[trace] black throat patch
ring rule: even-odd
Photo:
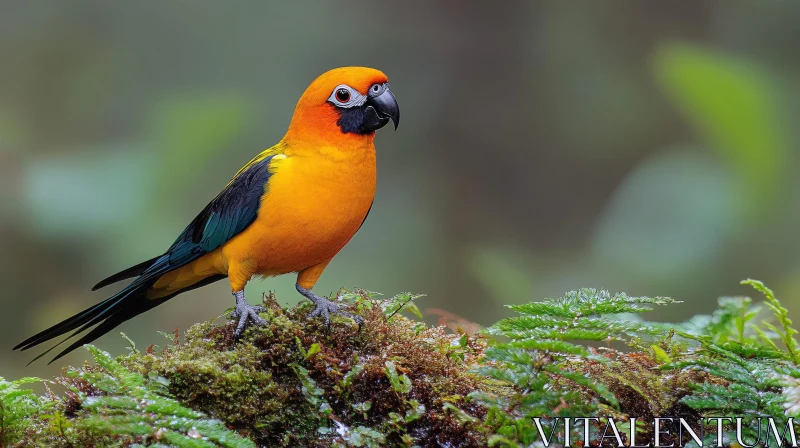
[[[373,131],[365,131],[362,126],[365,118],[365,109],[361,106],[348,108],[337,108],[340,117],[337,121],[337,124],[343,133],[367,134]]]

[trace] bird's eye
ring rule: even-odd
[[[373,92],[377,93],[378,92],[380,91],[380,86],[378,84],[374,84],[372,88]]]
[[[336,93],[336,98],[339,102],[343,103],[347,103],[350,99],[350,92],[346,89],[341,88],[343,89],[338,89]]]

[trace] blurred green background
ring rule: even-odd
[[[117,289],[88,292],[97,280],[160,253],[245,162],[282,137],[300,93],[319,74],[338,65],[367,65],[387,72],[404,117],[399,130],[378,133],[379,185],[375,205],[365,226],[328,269],[315,290],[320,294],[355,285],[388,294],[408,291],[428,293],[420,308],[438,308],[485,325],[505,316],[504,304],[524,302],[588,285],[643,295],[667,295],[686,302],[659,312],[658,319],[679,319],[714,309],[716,296],[750,293],[737,282],[751,276],[768,282],[795,313],[800,312],[800,204],[797,149],[800,96],[800,5],[796,2],[475,2],[262,2],[164,1],[0,2],[0,284],[0,362],[3,376],[52,375],[60,368],[41,362],[23,369],[32,355],[9,350],[18,341],[106,297]],[[141,346],[166,342],[154,330],[170,331],[219,314],[234,303],[226,282],[184,295],[119,327]],[[255,303],[263,291],[276,290],[280,303],[297,303],[293,276],[249,283],[248,298]],[[119,354],[127,343],[114,331],[99,341],[100,347]],[[79,350],[57,365],[82,362],[87,353]]]

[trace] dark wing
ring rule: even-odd
[[[259,200],[270,176],[269,167],[272,156],[260,159],[256,158],[232,180],[226,188],[206,206],[181,234],[165,254],[143,262],[104,279],[91,289],[96,290],[126,279],[140,276],[153,269],[166,256],[171,263],[183,265],[194,260],[203,254],[214,250],[242,231],[255,220],[259,206]]]
[[[72,334],[62,342],[96,325],[94,329],[69,346],[51,361],[52,362],[78,347],[98,338],[123,322],[154,307],[175,296],[181,291],[161,299],[151,300],[146,299],[147,292],[162,275],[181,267],[216,249],[245,229],[256,219],[261,199],[270,176],[269,163],[272,156],[260,160],[256,159],[238,174],[228,185],[188,226],[164,255],[128,269],[110,278],[115,279],[133,272],[140,272],[138,278],[117,294],[27,339],[13,348],[25,350],[74,330]],[[219,275],[208,278],[190,289],[225,277]],[[150,265],[142,270],[145,263]]]
[[[263,195],[270,176],[269,163],[274,156],[270,156],[250,165],[236,176],[226,188],[200,212],[181,234],[167,252],[170,264],[177,268],[218,248],[248,227],[256,219],[260,205],[260,200]]]

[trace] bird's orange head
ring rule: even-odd
[[[311,83],[299,100],[285,138],[286,140],[323,141],[331,143],[344,142],[351,142],[355,139],[373,139],[376,130],[393,121],[396,128],[399,123],[399,107],[389,87],[387,76],[379,70],[363,67],[343,67],[331,70],[321,75]]]

